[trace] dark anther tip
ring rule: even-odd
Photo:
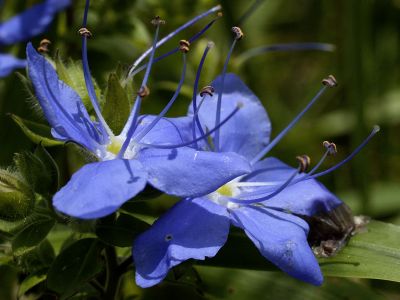
[[[141,98],[143,98],[149,96],[150,92],[150,89],[145,85],[146,86],[142,86],[137,93]]]
[[[235,36],[235,39],[238,40],[242,39],[244,35],[241,29],[242,28],[240,28],[236,26],[234,27],[231,28],[231,29]]]
[[[296,159],[299,163],[299,173],[304,173],[309,168],[311,161],[309,156],[305,155],[299,155],[301,156],[297,156]]]
[[[167,24],[166,23],[166,21],[160,18],[162,17],[159,16],[154,17],[151,21],[151,24],[155,26],[159,26]]]
[[[336,79],[333,75],[329,75],[328,77],[322,80],[322,84],[331,88],[334,87],[336,87],[338,84]]]
[[[38,52],[42,53],[46,53],[49,52],[49,46],[51,43],[51,41],[47,39],[42,39],[40,42],[38,49],[37,47]]]
[[[215,91],[214,87],[210,86],[206,86],[202,88],[199,94],[200,94],[201,98],[202,97],[206,95],[210,95],[208,96],[212,97]]]
[[[327,149],[328,150],[328,154],[331,155],[336,155],[337,151],[337,148],[335,143],[327,141],[324,141],[323,143],[323,147]]]
[[[92,34],[87,28],[83,27],[79,29],[78,32],[81,36],[86,36],[84,37],[91,38],[92,36]]]
[[[186,53],[189,52],[190,48],[190,42],[186,40],[180,40],[179,43],[180,46],[179,49],[182,53]]]

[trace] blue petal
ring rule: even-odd
[[[307,241],[308,225],[301,219],[292,215],[279,212],[258,207],[242,207],[231,212],[233,220],[235,226],[242,228],[259,250],[263,256],[276,265],[285,272],[296,278],[315,285],[320,285],[323,281],[323,277],[317,261]]]
[[[187,117],[180,117],[178,118],[164,118],[160,119],[158,123],[142,138],[140,142],[147,144],[180,144],[180,143],[192,140],[191,131],[191,118]],[[136,129],[134,137],[139,134],[144,129],[156,118],[156,116],[150,115],[146,115],[140,117],[137,129]]]
[[[225,118],[236,108],[239,103],[243,104],[242,108],[220,129],[220,150],[224,152],[235,152],[244,156],[250,160],[265,147],[269,142],[271,127],[270,121],[264,108],[257,96],[242,82],[240,78],[233,74],[226,74],[221,109],[221,121]],[[207,96],[199,112],[199,117],[202,124],[211,129],[215,127],[215,121],[218,93],[221,89],[221,75],[210,84],[215,88],[215,94],[211,97]],[[189,115],[193,115],[192,106],[191,104],[189,110]],[[198,94],[197,99],[197,104],[202,99]]]
[[[142,166],[138,161],[116,159],[107,161],[91,163],[84,166],[74,174],[70,180],[53,198],[53,204],[58,211],[74,217],[85,219],[92,219],[102,217],[115,212],[121,205],[140,192],[145,187],[147,175]]]
[[[44,32],[52,21],[58,11],[65,9],[71,2],[71,0],[47,0],[42,3],[35,5],[21,13],[0,24],[0,46],[9,45],[13,44],[17,42],[24,41],[29,39]]]
[[[315,180],[313,179],[299,182],[288,187],[274,197],[262,203],[265,205],[272,208],[277,208],[288,211],[309,216],[324,212],[328,212],[342,203],[337,197],[326,189],[322,184]],[[255,164],[253,172],[242,180],[245,181],[270,181],[285,181],[292,175],[295,169],[287,165],[275,158],[270,157]],[[263,192],[270,193],[272,189],[260,188],[254,190],[254,192]],[[299,174],[296,178],[304,176],[306,174]]]
[[[20,59],[8,54],[1,54],[0,52],[0,77],[4,77],[7,76],[13,71],[18,68],[25,68],[26,66],[26,60]]]
[[[231,180],[241,175],[248,173],[251,169],[249,162],[241,156],[234,153],[220,153],[201,151],[197,151],[191,148],[185,147],[170,150],[160,149],[145,149],[140,152],[138,158],[142,163],[149,174],[148,180],[156,188],[168,194],[184,197],[195,197],[205,195],[214,191]]]
[[[179,202],[153,224],[151,228],[142,234],[134,241],[133,248],[133,256],[136,268],[136,283],[142,287],[150,287],[162,281],[168,273],[169,269],[188,259],[194,259],[203,260],[207,257],[213,257],[226,242],[229,231],[230,222],[226,208],[218,205],[206,199],[197,198],[192,200],[182,200]]]
[[[27,47],[28,68],[29,74],[35,89],[36,95],[42,108],[46,118],[55,131],[55,138],[63,137],[64,140],[72,140],[86,147],[90,150],[95,151],[99,146],[101,140],[96,127],[90,118],[80,98],[77,93],[63,82],[59,80],[56,71],[44,57],[37,53],[30,43]]]

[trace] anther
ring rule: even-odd
[[[189,52],[190,48],[189,49],[190,45],[190,42],[186,40],[180,40],[179,43],[180,46],[179,49],[182,53],[186,53]]]
[[[235,39],[238,40],[242,39],[244,35],[241,29],[242,28],[240,28],[236,26],[234,27],[231,28],[231,29],[235,36]]]
[[[310,165],[311,161],[309,156],[305,155],[299,155],[301,156],[297,156],[296,158],[299,163],[299,173],[303,173],[306,172]]]
[[[92,36],[92,34],[87,28],[83,27],[79,29],[78,32],[81,36],[86,36],[84,37],[91,38]]]
[[[42,53],[46,53],[49,52],[49,45],[51,44],[50,40],[46,39],[42,39],[44,40],[41,40],[38,49],[37,47],[38,52]]]
[[[217,15],[218,19],[219,18],[223,17],[223,13],[222,12],[218,12]]]
[[[328,77],[322,80],[322,84],[331,88],[334,87],[338,86],[336,78],[333,75],[329,75]]]
[[[336,155],[337,151],[337,148],[335,143],[327,141],[324,141],[323,143],[323,147],[327,149],[328,153],[328,155]]]
[[[142,98],[149,96],[150,92],[150,89],[145,85],[146,86],[142,86],[137,93],[139,97],[140,96]]]
[[[210,41],[207,43],[207,47],[210,49],[214,47],[215,45],[216,44],[212,41]]]
[[[211,97],[212,97],[215,91],[214,87],[210,86],[206,86],[202,88],[199,94],[200,94],[201,98],[202,97],[206,94],[210,96]]]
[[[157,16],[151,20],[151,24],[155,26],[165,25],[166,21],[160,18],[160,16]]]

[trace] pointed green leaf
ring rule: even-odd
[[[0,218],[5,220],[12,221],[18,220],[27,216],[33,207],[34,199],[34,195],[32,191],[28,185],[14,172],[9,171],[0,169]]]
[[[91,238],[85,238],[87,239],[82,239],[72,244],[62,251],[52,264],[47,276],[47,284],[48,288],[60,294],[64,297],[71,295],[102,270],[102,262],[100,253],[104,247],[98,240]]]
[[[21,230],[16,236],[12,242],[12,246],[14,254],[18,256],[22,255],[28,252],[37,245],[45,239],[48,234],[55,224],[54,220],[44,216],[40,218],[34,219]]]
[[[99,238],[105,242],[111,245],[121,247],[131,247],[134,238],[139,234],[148,229],[151,226],[139,219],[127,214],[121,213],[116,219],[112,216],[108,218],[101,219],[96,225],[96,233]]]
[[[125,90],[121,85],[119,79],[115,73],[111,73],[108,80],[108,84],[103,112],[103,115],[106,121],[109,125],[113,132],[117,134],[120,133],[124,126],[127,119],[128,119],[130,111],[130,105],[129,100],[127,94]]]
[[[33,142],[37,144],[42,143],[43,146],[48,147],[63,145],[64,142],[56,140],[52,137],[50,131],[50,127],[42,124],[26,120],[13,114],[9,114],[14,121],[20,128],[27,137]]]
[[[14,154],[14,162],[20,174],[30,186],[33,191],[45,195],[53,193],[57,191],[58,187],[59,174],[57,165],[48,152],[47,152],[40,143],[34,153],[27,152]]]
[[[22,281],[19,287],[18,294],[19,298],[20,297],[22,296],[32,288],[41,283],[45,281],[47,277],[46,271],[45,270],[41,270],[41,271],[31,274]]]

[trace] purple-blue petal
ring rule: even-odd
[[[21,68],[25,68],[26,66],[26,60],[17,58],[12,55],[8,54],[1,54],[0,52],[0,78],[3,77],[7,76],[16,69]]]
[[[33,48],[30,42],[27,47],[27,55],[29,76],[33,84],[35,90],[35,94],[38,99],[45,116],[53,129],[56,138],[63,137],[62,140],[72,140],[84,146],[90,150],[95,151],[99,146],[101,139],[96,126],[91,120],[78,94],[71,88],[59,79],[56,72],[49,62]]]
[[[314,179],[310,179],[293,184],[286,188],[281,192],[272,198],[263,202],[265,206],[288,211],[299,214],[311,216],[320,213],[327,212],[343,203],[334,194],[329,191],[320,183]],[[284,182],[291,176],[296,169],[291,167],[275,158],[270,157],[256,163],[253,167],[253,170],[251,174],[243,178],[243,181],[254,182]],[[267,194],[273,191],[277,187],[271,188],[260,187],[258,188],[253,188],[253,192],[258,192]],[[305,174],[298,174],[296,179],[305,176]]]
[[[129,160],[115,159],[107,161],[91,163],[84,166],[74,174],[70,180],[61,190],[57,192],[53,198],[53,204],[57,210],[63,213],[77,218],[88,219],[100,218],[114,212],[124,203],[143,190],[146,184],[146,173],[143,169],[142,165],[136,160]]]
[[[226,208],[218,205],[206,199],[198,198],[191,200],[182,200],[179,202],[156,221],[151,228],[135,239],[133,246],[133,256],[136,269],[136,283],[142,287],[149,287],[157,284],[164,279],[167,274],[169,269],[189,259],[203,260],[207,257],[213,257],[226,242],[229,231],[230,222]]]
[[[140,143],[151,144],[180,144],[183,142],[190,141],[192,138],[190,128],[191,122],[191,118],[187,117],[181,117],[177,118],[161,118],[157,124],[141,139]],[[139,134],[143,130],[157,117],[153,115],[146,115],[140,117],[138,125],[135,131],[134,137]]]
[[[0,24],[0,46],[10,45],[21,41],[25,41],[44,32],[48,27],[54,18],[57,12],[64,9],[71,4],[71,0],[47,0],[30,8],[6,21]]]
[[[251,169],[249,162],[241,156],[235,153],[220,153],[201,151],[186,147],[168,150],[150,148],[140,151],[138,158],[142,163],[149,175],[148,179],[150,184],[162,191],[168,194],[183,197],[193,197],[202,196],[212,192],[231,180],[241,175],[248,173]]]
[[[267,114],[262,104],[255,94],[243,83],[239,77],[230,73],[226,74],[222,98],[221,115],[221,120],[225,119],[239,104],[242,108],[225,124],[220,128],[220,150],[224,152],[235,152],[249,159],[251,159],[265,147],[269,142],[271,128],[271,124]],[[202,125],[210,129],[215,128],[215,121],[218,93],[221,89],[221,75],[210,84],[216,89],[213,97],[207,96],[203,103],[199,112],[199,118]],[[192,105],[189,106],[189,115],[193,115]],[[198,94],[197,99],[197,105],[202,99]]]
[[[315,285],[320,285],[323,281],[323,277],[317,261],[307,241],[308,227],[307,223],[301,219],[290,214],[257,207],[244,206],[231,212],[234,225],[243,229],[248,236],[259,250],[262,255],[285,272],[296,278]]]

